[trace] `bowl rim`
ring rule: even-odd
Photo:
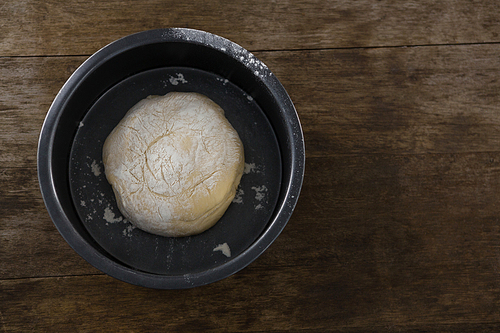
[[[200,44],[224,53],[241,62],[239,58],[241,54],[251,55],[257,64],[264,65],[247,50],[232,41],[205,31],[183,28],[166,28],[138,32],[119,39],[105,46],[86,59],[73,73],[64,84],[54,99],[48,111],[40,132],[37,154],[37,161],[39,184],[43,199],[52,221],[66,242],[82,257],[93,266],[110,276],[131,284],[158,289],[181,289],[204,285],[218,281],[236,273],[247,266],[260,256],[274,241],[282,231],[290,218],[296,206],[302,185],[305,171],[305,146],[303,132],[297,112],[286,90],[273,73],[264,64],[266,75],[260,76],[260,80],[268,89],[277,103],[282,113],[286,114],[287,125],[291,131],[287,140],[291,147],[291,174],[286,187],[285,200],[279,201],[276,208],[278,212],[255,242],[239,255],[219,266],[204,271],[180,275],[161,275],[135,270],[112,260],[89,244],[72,225],[58,197],[54,181],[52,168],[53,146],[57,125],[67,100],[78,85],[96,66],[127,50],[150,44],[176,42]]]

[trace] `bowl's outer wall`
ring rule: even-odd
[[[297,202],[303,180],[305,163],[305,151],[303,135],[299,119],[292,102],[282,85],[266,66],[241,47],[223,38],[202,31],[187,29],[161,29],[142,32],[121,39],[103,48],[84,62],[67,81],[54,100],[48,112],[40,135],[38,151],[38,173],[42,194],[49,213],[59,231],[72,248],[91,264],[111,276],[133,284],[154,288],[169,289],[187,288],[214,282],[237,272],[255,260],[274,240],[281,232],[288,221]],[[68,163],[72,141],[80,121],[90,107],[102,93],[128,76],[150,69],[167,66],[193,67],[220,75],[240,87],[255,99],[270,121],[277,137],[282,157],[282,186],[276,208],[268,227],[257,241],[239,256],[216,269],[190,275],[166,277],[137,271],[118,262],[104,251],[89,235],[77,215],[71,199],[68,180]]]

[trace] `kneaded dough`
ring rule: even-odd
[[[243,146],[237,133],[226,118],[221,107],[204,95],[192,93],[171,92],[164,96],[149,96],[133,106],[106,139],[103,149],[103,160],[106,176],[113,189],[119,209],[130,222],[141,229],[154,234],[173,237],[186,236],[201,233],[214,225],[224,214],[234,197],[244,169],[244,159]]]

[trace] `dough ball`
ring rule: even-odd
[[[128,220],[142,230],[159,235],[176,237],[198,234],[213,226],[224,214],[234,197],[244,169],[244,157],[243,146],[237,133],[225,117],[223,109],[207,97],[196,93],[171,92],[164,96],[149,96],[133,106],[106,139],[103,149],[103,160],[106,176],[114,191],[119,209]]]

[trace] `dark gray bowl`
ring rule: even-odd
[[[250,53],[231,41],[209,33],[188,29],[162,29],[142,32],[115,41],[94,54],[79,67],[64,85],[50,107],[40,134],[38,152],[38,173],[41,190],[48,211],[57,229],[73,249],[91,264],[105,273],[126,282],[151,288],[176,289],[198,286],[220,280],[244,268],[264,252],[285,227],[297,202],[303,180],[305,156],[303,134],[296,111],[285,89],[267,67]],[[110,186],[105,179],[101,156],[103,141],[132,105],[149,95],[162,95],[170,91],[192,91],[205,94],[223,107],[230,122],[238,132],[244,144],[246,167],[237,196],[217,225],[199,235],[179,238],[155,236],[134,227],[121,217]],[[231,253],[220,250],[225,243]]]

